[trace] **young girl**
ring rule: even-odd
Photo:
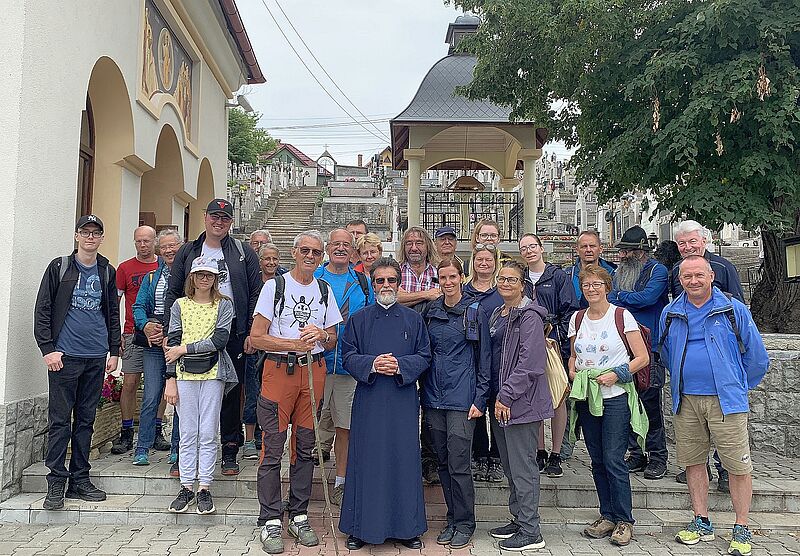
[[[199,256],[194,260],[185,285],[186,297],[178,299],[172,306],[165,355],[167,365],[167,378],[164,395],[167,402],[175,405],[181,417],[180,426],[179,462],[181,490],[168,509],[172,512],[183,513],[194,500],[194,479],[198,479],[197,514],[213,513],[215,509],[209,489],[212,481],[217,454],[217,434],[220,424],[220,412],[223,395],[238,382],[232,361],[225,350],[234,313],[232,301],[220,293],[218,286],[219,269],[215,261]]]

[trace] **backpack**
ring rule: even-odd
[[[645,345],[648,355],[648,362],[644,367],[633,374],[634,378],[634,382],[637,392],[642,393],[650,387],[650,381],[651,367],[653,359],[652,355],[651,334],[650,329],[642,325],[637,322],[638,327]],[[615,307],[615,326],[631,360],[635,357],[624,331],[624,308]],[[587,310],[583,309],[576,313],[575,329],[577,333]]]
[[[62,256],[60,261],[59,278],[59,285],[62,281],[67,271],[69,263],[69,256]],[[106,265],[105,268],[105,273],[104,271],[106,286],[109,282],[110,278],[109,265]]]
[[[276,281],[273,310],[273,319],[280,317],[285,305],[285,278],[281,275],[276,274],[273,279]],[[328,283],[322,279],[317,278],[317,280],[321,295],[321,301],[327,310],[328,305],[329,287]]]

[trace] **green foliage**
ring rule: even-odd
[[[800,0],[454,0],[457,5],[483,19],[478,34],[462,43],[461,48],[478,56],[475,80],[461,92],[470,98],[486,99],[512,107],[514,118],[532,120],[549,129],[551,137],[578,147],[573,159],[580,179],[596,181],[601,201],[618,197],[628,190],[651,191],[660,208],[695,219],[714,229],[726,222],[775,231],[800,228],[800,156],[795,152],[800,134]],[[759,97],[760,70],[770,82],[768,96]]]
[[[228,145],[228,158],[233,165],[250,164],[256,166],[259,155],[272,150],[277,147],[277,143],[266,130],[256,127],[260,117],[257,113],[249,114],[238,108],[229,109],[228,126],[229,130]]]

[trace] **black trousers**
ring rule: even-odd
[[[48,418],[49,424],[47,452],[45,462],[50,471],[47,477],[49,483],[69,479],[74,485],[88,481],[90,468],[89,455],[95,417],[105,373],[106,358],[81,358],[64,355],[62,359],[63,367],[60,371],[48,371],[49,395]],[[67,446],[71,441],[71,455],[68,470],[65,464]]]
[[[662,387],[651,387],[638,395],[648,417],[649,429],[645,441],[645,447],[648,453],[649,460],[666,465],[668,455],[662,408]],[[628,443],[628,447],[631,457],[635,459],[643,458],[644,456],[636,440],[635,434],[631,432]]]
[[[472,457],[476,460],[488,458],[500,459],[498,447],[496,442],[491,442],[491,446],[487,425],[487,413],[493,413],[496,398],[490,398],[487,407],[487,411],[480,417],[475,420],[475,428],[472,445]]]
[[[223,457],[235,457],[239,447],[243,442],[242,419],[242,384],[244,383],[245,373],[244,337],[232,331],[226,349],[233,362],[239,382],[223,397],[220,418],[221,438]],[[232,328],[236,326],[234,321]]]
[[[434,465],[438,467],[439,461],[435,452],[429,429],[425,426],[425,422],[427,409],[423,407],[421,409],[421,416],[422,424],[420,432],[421,459],[423,470],[428,466]]]

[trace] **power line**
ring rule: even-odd
[[[348,96],[339,86],[318,59],[299,33],[286,13],[278,0],[274,0],[277,6],[290,26],[314,60],[331,82],[342,95],[356,110],[360,116],[366,120],[369,120]],[[387,141],[389,140],[382,130],[378,129],[373,123],[372,127],[376,129]]]
[[[261,1],[281,34],[284,38],[291,49],[308,72],[323,90],[330,99],[346,114],[355,122],[358,122],[361,127],[375,137],[383,142],[387,141],[387,139],[376,134],[362,124],[337,100],[333,96],[325,87],[306,63],[290,41],[267,4],[265,0]],[[362,118],[366,119],[366,117],[362,115]]]
[[[262,120],[269,121],[296,121],[319,120],[332,120],[349,119],[349,116],[330,116],[308,117],[292,117],[282,118],[274,117],[276,118],[267,117],[262,114]],[[374,119],[378,118],[382,119],[387,116],[391,116],[395,113],[382,113],[376,114],[369,115],[369,119]]]
[[[274,126],[273,127],[267,126],[274,130],[308,129],[328,128],[347,127],[359,125],[363,123],[388,122],[388,119],[379,119],[375,120],[365,120],[361,122],[328,123],[300,125]]]

